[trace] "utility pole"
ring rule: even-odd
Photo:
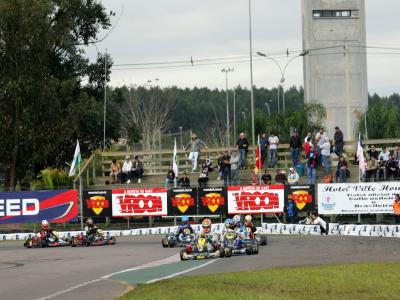
[[[220,71],[226,74],[226,104],[227,128],[227,147],[230,147],[230,131],[229,112],[229,100],[228,81],[228,73],[234,71],[234,68],[229,68],[225,69],[225,68]]]
[[[251,0],[249,0],[249,36],[250,56],[250,83],[251,103],[251,107],[252,127],[252,144],[254,145],[256,144],[255,137],[255,129],[254,110],[254,102],[253,83],[253,73],[252,46],[252,28],[251,9]]]
[[[106,149],[106,109],[107,101],[106,99],[107,95],[107,90],[106,92],[107,86],[107,48],[106,48],[104,60],[104,69],[105,73],[103,74],[105,75],[104,82],[104,111],[103,118],[104,116],[103,123],[103,151],[107,150]]]
[[[235,88],[233,88],[233,124],[234,122],[233,127],[234,134],[233,137],[233,141],[235,141],[236,135],[236,97]]]

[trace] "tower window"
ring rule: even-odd
[[[316,18],[344,18],[351,17],[351,10],[313,10],[313,17]]]

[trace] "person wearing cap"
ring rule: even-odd
[[[202,150],[201,149],[203,145],[205,149],[208,149],[207,145],[201,140],[198,138],[196,134],[192,134],[191,140],[186,146],[184,149],[186,151],[190,149],[190,152],[188,158],[192,163],[192,172],[195,172],[197,168],[197,162],[200,150]]]
[[[334,149],[335,154],[339,157],[342,155],[344,143],[344,137],[342,132],[338,126],[335,127],[335,132],[333,141]]]
[[[125,160],[122,169],[121,178],[121,182],[124,183],[126,182],[128,185],[131,181],[132,173],[132,162],[130,161],[130,157],[129,155],[125,157]]]
[[[299,179],[299,175],[293,167],[289,168],[288,180],[288,184],[290,185],[294,185],[298,184]]]
[[[400,196],[399,194],[395,194],[395,199],[393,203],[393,210],[395,221],[396,224],[400,224]]]

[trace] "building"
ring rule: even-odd
[[[302,15],[303,49],[310,51],[303,57],[305,102],[317,101],[325,106],[327,114],[324,126],[330,137],[334,135],[334,127],[339,126],[343,131],[345,140],[352,140],[355,136],[360,114],[367,109],[368,101],[367,74],[366,43],[365,0],[302,0]]]

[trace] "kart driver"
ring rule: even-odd
[[[52,238],[54,239],[54,243],[58,241],[58,237],[57,232],[53,231],[53,229],[51,229],[48,221],[46,220],[42,220],[41,225],[42,230],[38,233],[38,236],[42,238],[47,240]]]
[[[102,230],[95,226],[92,218],[87,218],[86,223],[85,232],[86,230],[86,236],[91,240],[97,240],[98,238],[103,236]]]
[[[245,221],[244,226],[247,232],[247,237],[253,239],[255,238],[255,233],[257,230],[256,226],[252,223],[252,216],[250,215],[246,215],[245,217]]]
[[[194,230],[189,223],[189,217],[187,216],[183,216],[181,217],[182,225],[179,226],[176,233],[176,237],[178,238],[182,235],[186,235],[193,234],[194,232]]]
[[[237,237],[236,236],[236,241],[235,243],[236,247],[241,247],[242,244],[245,237],[245,232],[247,231],[243,225],[241,225],[240,221],[240,217],[239,215],[235,215],[232,219],[226,219],[224,223],[224,227],[223,231],[221,235],[221,241],[223,241],[225,237],[225,235],[229,232],[234,231]]]
[[[205,235],[209,243],[210,242],[214,247],[218,247],[219,245],[219,241],[218,243],[219,237],[216,233],[211,232],[212,221],[209,218],[205,218],[202,222],[202,231],[199,236],[201,235]]]

